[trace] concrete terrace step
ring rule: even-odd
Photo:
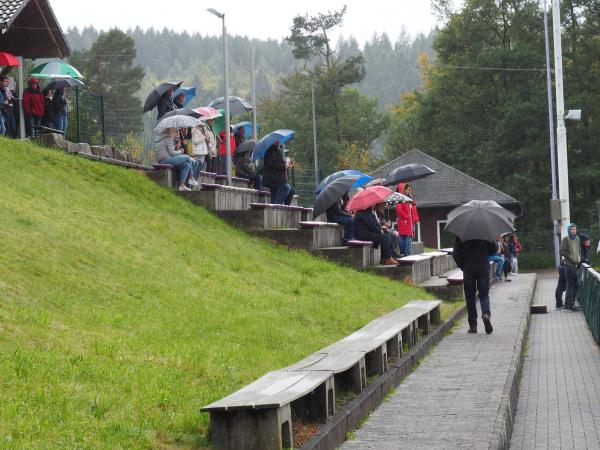
[[[435,296],[444,300],[459,300],[464,298],[463,288],[462,284],[449,284],[446,278],[436,277],[432,277],[418,285],[423,288],[428,292]]]
[[[350,266],[358,270],[366,269],[371,266],[378,265],[380,260],[380,250],[375,248],[371,245],[366,246],[344,246],[321,248],[314,251],[314,254],[325,258],[331,261]]]
[[[273,240],[279,243],[287,246],[293,248],[309,250],[315,250],[323,248],[336,247],[340,247],[342,243],[343,228],[336,224],[336,227],[319,227],[299,229],[268,229],[256,231],[256,234],[262,237]]]

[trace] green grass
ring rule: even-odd
[[[236,390],[273,369],[281,368],[343,337],[378,316],[416,298],[431,298],[424,292],[381,277],[358,272],[316,259],[302,252],[293,252],[267,244],[227,225],[208,212],[153,184],[140,173],[86,160],[30,144],[0,139],[0,159],[3,163],[0,182],[0,448],[207,448],[208,415],[199,412],[200,407]]]

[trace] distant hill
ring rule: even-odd
[[[146,74],[141,92],[149,92],[153,82],[169,79],[184,79],[186,85],[197,85],[197,103],[202,106],[222,93],[222,41],[220,37],[208,37],[197,34],[179,33],[165,28],[161,31],[136,28],[126,31],[135,41],[138,54],[137,61],[144,69]],[[381,107],[399,102],[400,93],[416,89],[420,83],[418,64],[419,55],[423,52],[431,56],[433,52],[432,47],[433,33],[418,36],[413,40],[405,33],[401,33],[397,41],[393,43],[386,34],[376,35],[363,46],[367,76],[358,86],[359,90],[378,99]],[[247,37],[229,36],[230,71],[231,94],[250,98],[251,74],[251,45],[256,48],[256,86],[258,99],[272,96],[279,88],[278,79],[299,67],[300,63],[294,59],[291,49],[284,41],[251,39]],[[89,48],[97,39],[99,31],[90,27],[80,30],[73,28],[67,31],[67,38],[73,50]],[[344,57],[360,51],[360,46],[355,39],[339,40],[337,47],[340,56]]]

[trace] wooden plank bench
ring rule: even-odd
[[[373,242],[367,241],[352,240],[347,242],[345,246],[321,248],[317,250],[317,254],[326,258],[332,261],[351,266],[358,270],[362,270],[375,265],[378,265],[380,260],[380,248],[374,248]]]
[[[342,389],[346,386],[358,392],[365,388],[368,374],[380,374],[387,370],[388,356],[401,356],[403,338],[412,345],[417,341],[419,327],[425,334],[430,331],[430,323],[440,323],[440,300],[434,301],[412,301],[403,307],[378,318],[345,338],[321,350],[286,368],[271,372],[233,394],[202,408],[206,412],[210,413],[212,439],[217,448],[224,450],[242,449],[249,450],[276,450],[293,447],[292,418],[320,421],[327,420],[335,414],[335,401],[336,389]]]
[[[231,179],[232,184],[230,185],[233,187],[248,188],[252,182],[249,179],[232,176]],[[227,185],[227,176],[219,174],[214,174],[215,183],[223,185]]]
[[[414,282],[418,283],[423,282],[430,278],[431,274],[431,262],[430,264],[431,257],[423,254],[413,255],[403,257],[398,259],[399,265],[404,266],[410,266],[412,269],[412,278]]]
[[[440,250],[450,255],[454,254],[453,253],[453,248],[451,247],[447,247],[449,248],[443,248]]]
[[[463,283],[463,273],[461,269],[456,269],[447,275],[446,278],[449,284],[456,285],[462,285]]]
[[[250,203],[258,203],[258,190],[243,188],[221,185],[212,183],[200,183],[201,191],[185,192],[179,192],[179,193],[197,204],[214,211],[245,211],[250,209]]]

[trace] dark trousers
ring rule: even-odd
[[[331,222],[337,223],[344,226],[345,228],[344,236],[344,240],[347,241],[354,239],[354,219],[350,216],[336,216],[331,218]]]
[[[555,307],[562,307],[563,303],[562,296],[566,289],[566,278],[563,263],[559,267],[559,277],[557,286],[555,292]]]
[[[26,114],[25,117],[26,135],[29,137],[35,137],[37,128],[41,126],[42,117],[29,114]]]
[[[207,172],[216,173],[217,169],[217,157],[213,157],[207,156],[206,159],[206,167],[205,169]]]
[[[566,287],[565,306],[574,306],[576,290],[577,280],[577,267],[564,263],[564,270],[566,282]]]
[[[482,270],[478,272],[463,271],[463,277],[464,291],[468,315],[468,321],[470,325],[477,325],[477,309],[476,304],[477,292],[480,300],[481,310],[482,314],[487,314],[491,315],[489,293],[489,270]]]
[[[392,252],[391,237],[386,234],[381,234],[379,239],[375,241],[379,246],[381,250],[381,259],[384,260],[392,257]]]

